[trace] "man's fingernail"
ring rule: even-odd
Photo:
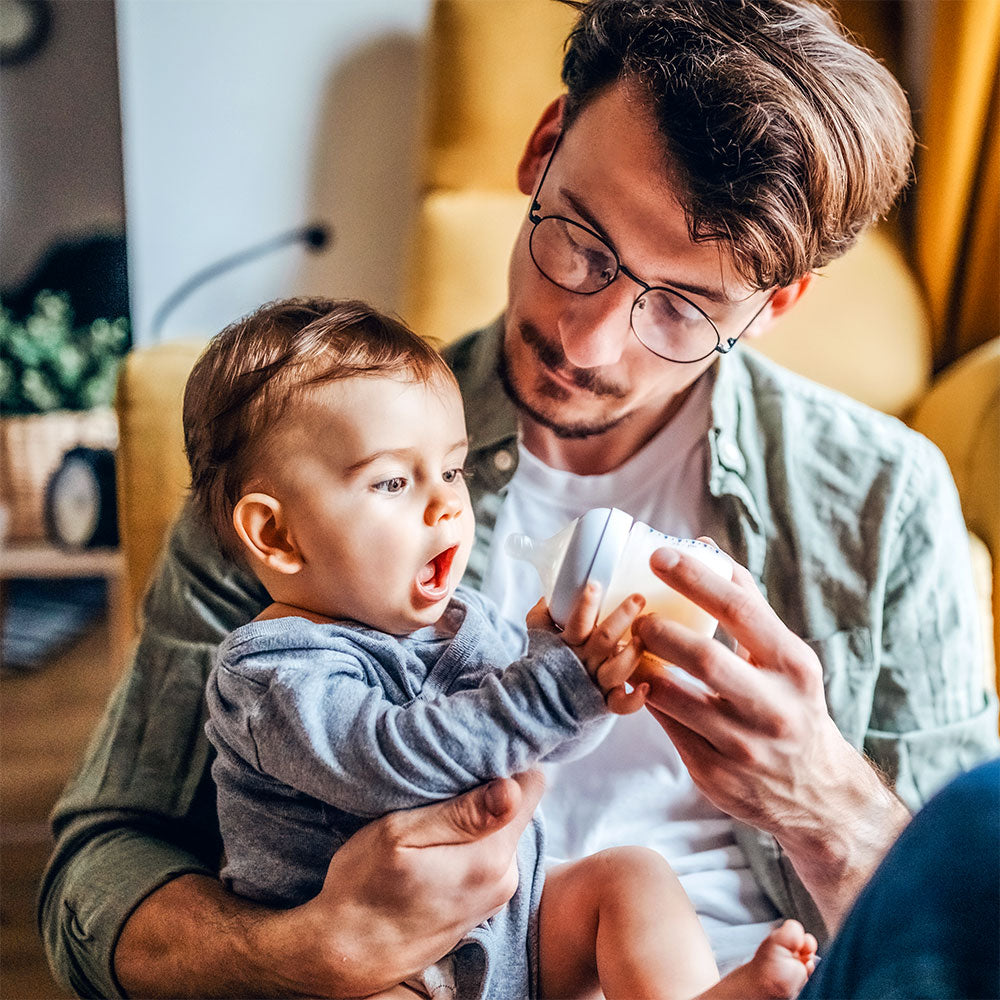
[[[659,567],[665,569],[670,569],[676,567],[680,560],[679,555],[675,549],[668,547],[663,547],[655,551],[651,557],[654,564]]]
[[[485,790],[485,802],[487,810],[493,815],[498,817],[503,815],[507,809],[507,796],[503,789],[503,783],[499,780],[495,780],[488,785]]]

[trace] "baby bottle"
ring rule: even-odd
[[[507,555],[532,563],[540,575],[551,616],[557,624],[563,626],[588,581],[593,580],[601,584],[603,596],[599,619],[605,616],[632,593],[642,594],[647,601],[643,613],[654,613],[682,624],[706,636],[714,634],[718,622],[711,615],[667,585],[652,573],[649,563],[650,555],[659,548],[670,547],[688,552],[728,580],[732,575],[732,561],[716,547],[700,541],[664,535],[618,508],[595,508],[576,519],[551,538],[541,542],[523,534],[512,534],[505,541]]]

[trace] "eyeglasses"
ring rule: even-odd
[[[630,322],[632,331],[641,344],[655,355],[672,362],[686,364],[702,361],[715,352],[727,354],[772,299],[773,292],[745,326],[733,337],[723,337],[713,321],[694,303],[675,289],[647,284],[622,264],[617,252],[605,239],[583,224],[560,215],[541,215],[539,198],[551,164],[562,138],[560,133],[549,157],[535,193],[529,213],[529,220],[533,225],[529,240],[529,250],[535,266],[546,279],[561,288],[574,294],[591,295],[608,288],[622,272],[642,290],[632,304]]]

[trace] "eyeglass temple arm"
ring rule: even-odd
[[[560,130],[556,137],[554,144],[550,152],[540,179],[536,187],[529,211],[529,217],[536,216],[540,213],[541,209],[540,203],[538,197],[543,186],[551,165],[552,160],[563,138],[563,132]],[[540,221],[535,218],[531,218],[532,222]]]
[[[724,355],[729,353],[770,303],[780,289],[775,289],[767,298],[744,328],[734,337],[725,338],[724,344],[721,340],[715,349],[718,353]]]

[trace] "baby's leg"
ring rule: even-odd
[[[798,921],[788,920],[771,932],[748,963],[735,969],[714,986],[701,995],[696,1000],[785,1000],[798,994],[814,968],[817,943],[813,935],[807,933]]]
[[[658,853],[644,848],[630,847],[607,850],[579,861],[560,865],[547,874],[540,910],[540,975],[542,997],[605,997],[609,1000],[647,998],[691,998],[719,980],[709,944],[690,902],[666,861]]]

